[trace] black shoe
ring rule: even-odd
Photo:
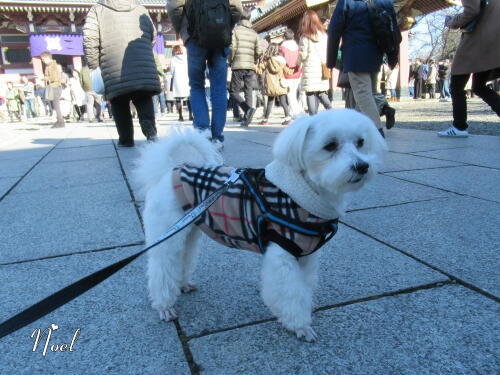
[[[384,108],[384,113],[386,117],[386,128],[389,129],[390,129],[394,126],[395,122],[395,114],[396,110],[388,105],[387,104]]]
[[[118,147],[134,147],[134,141],[118,141]]]
[[[245,113],[244,118],[241,125],[244,126],[248,126],[251,122],[254,115],[256,111],[256,108],[254,108],[250,107]]]

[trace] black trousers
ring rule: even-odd
[[[451,75],[450,87],[453,111],[453,125],[460,130],[464,130],[468,128],[467,119],[467,103],[465,87],[471,74],[467,74],[463,75]],[[483,101],[489,105],[496,114],[500,117],[500,95],[490,88],[486,86],[487,81],[491,71],[486,71],[484,72],[474,73],[472,80],[472,91],[480,97]]]
[[[255,84],[255,71],[248,69],[238,69],[232,71],[231,81],[229,89],[231,98],[235,101],[244,112],[253,107],[253,88]],[[244,94],[244,100],[240,94],[240,93],[242,90]]]
[[[119,96],[111,100],[111,109],[118,133],[120,142],[125,143],[133,143],[134,139],[133,121],[130,106],[130,100],[133,103],[137,111],[138,117],[142,132],[148,139],[157,135],[157,131],[155,123],[155,117],[152,93],[148,92],[137,91],[131,93]]]

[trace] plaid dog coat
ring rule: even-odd
[[[334,236],[338,228],[338,220],[325,220],[311,214],[297,204],[285,193],[265,178],[264,169],[257,170],[245,170],[240,177],[195,223],[199,228],[216,241],[230,247],[264,253],[269,242],[275,242],[296,257],[306,256],[317,250]],[[173,169],[173,185],[176,196],[185,212],[197,205],[223,184],[233,169],[229,167],[200,168],[186,165]]]

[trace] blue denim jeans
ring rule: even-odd
[[[227,82],[227,72],[228,68],[227,57],[229,52],[229,48],[217,50],[208,50],[200,46],[194,40],[189,40],[186,45],[188,57],[188,72],[190,88],[190,100],[194,119],[193,124],[195,128],[200,130],[211,129],[212,139],[221,141],[225,140],[222,134],[226,122],[227,104],[226,88]],[[212,104],[212,117],[210,120],[209,109],[205,92],[205,73],[207,66],[210,84],[210,96]]]

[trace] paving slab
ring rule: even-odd
[[[0,198],[20,179],[18,178],[0,177]]]
[[[10,159],[0,159],[0,178],[5,178],[20,177],[26,174],[40,159],[40,157],[36,157],[32,158],[24,158],[16,159],[18,158]]]
[[[121,181],[96,184],[64,189],[55,189],[19,194],[10,194],[0,202],[0,229],[0,263],[4,263],[83,251],[140,242],[143,238],[141,226],[125,183]]]
[[[409,154],[405,154],[393,152],[388,152],[383,156],[379,172],[388,172],[410,170],[420,169],[439,168],[443,167],[463,165],[463,163],[456,162],[449,160],[441,160],[418,156]],[[425,156],[425,152],[422,154],[418,154]]]
[[[276,321],[250,326],[193,339],[189,343],[196,363],[200,366],[203,374],[307,374],[408,374],[412,375],[431,374],[495,374],[500,366],[498,304],[485,297],[458,286],[448,286],[428,290],[382,298],[377,300],[345,306],[315,313],[313,318],[314,326],[319,335],[319,340],[313,344],[301,342],[282,328]]]
[[[89,185],[97,185],[109,182],[119,182],[123,181],[123,176],[116,158],[102,158],[97,160],[93,159],[60,162],[56,163],[43,161],[23,179],[12,193],[15,194],[60,189],[67,189]],[[89,170],[93,171],[89,177]]]
[[[473,198],[457,196],[439,200],[439,204],[434,201],[411,203],[399,206],[387,207],[349,213],[344,217],[343,221],[363,232],[414,256],[456,277],[474,285],[496,296],[500,296],[500,281],[498,274],[500,233],[498,229],[498,220],[499,204]]]
[[[198,292],[180,296],[177,304],[180,322],[187,335],[191,336],[206,332],[228,328],[273,317],[260,298],[260,274],[261,256],[247,251],[224,248],[207,239],[204,243],[194,280],[199,286]],[[380,294],[389,291],[395,291],[448,280],[447,277],[349,228],[341,226],[338,233],[331,242],[321,250],[321,267],[319,282],[315,295],[315,306],[327,306]]]
[[[478,152],[477,147],[481,147],[483,149],[488,146],[484,144],[479,145],[476,147],[472,147],[457,149],[453,149],[429,151],[416,153],[417,155],[444,160],[452,160],[458,162],[499,169],[500,163],[500,137],[497,138],[499,139],[494,150],[492,147],[491,152]]]
[[[381,175],[377,175],[371,182],[358,191],[346,195],[348,202],[347,210],[354,210],[370,208],[403,204],[410,202],[414,202],[428,200],[433,200],[447,197],[451,194],[441,190],[415,183],[399,180],[390,176]]]
[[[0,341],[0,351],[2,355],[1,373],[6,374],[143,374],[190,374],[174,323],[160,322],[156,314],[149,308],[147,300],[146,281],[144,277],[145,259],[141,257],[104,282],[80,297]],[[111,263],[138,251],[137,246],[100,252],[82,254],[0,267],[0,277],[10,288],[0,288],[1,301],[0,322],[61,288]],[[44,357],[43,351],[47,336],[46,332],[38,346],[33,353],[36,335],[32,339],[31,335],[38,327],[42,332],[53,324],[59,327],[52,332],[48,349]],[[61,343],[69,344],[65,352],[51,352],[50,346]],[[70,352],[69,347],[77,329],[81,331]]]
[[[500,203],[500,169],[495,169],[472,166],[460,166],[456,167],[435,169],[411,171],[387,173],[389,175],[409,181],[413,181],[428,186],[436,187],[450,191]]]
[[[77,161],[91,159],[99,159],[103,158],[116,157],[116,153],[114,149],[110,143],[102,144],[87,146],[83,146],[68,148],[63,148],[59,147],[55,149],[44,159],[44,163],[55,162],[60,162]]]
[[[51,146],[33,147],[29,145],[21,144],[23,145],[18,144],[10,148],[2,148],[0,151],[0,160],[5,161],[10,161],[18,159],[32,159],[37,158],[39,159],[48,153],[53,147],[53,145]]]

